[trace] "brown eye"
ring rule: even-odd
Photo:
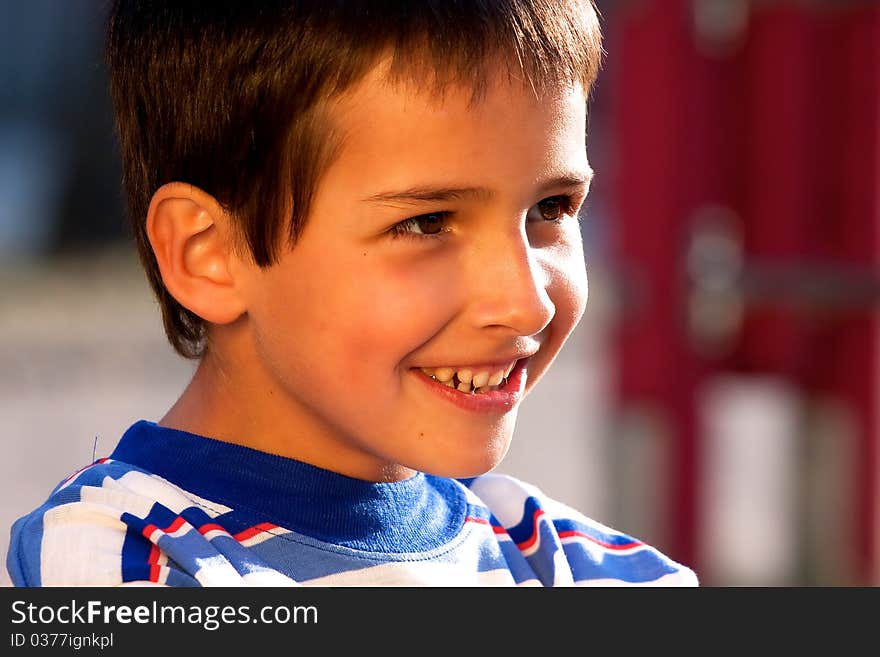
[[[560,196],[554,196],[542,200],[537,203],[537,207],[540,214],[543,219],[549,221],[557,221],[563,218],[567,210],[565,199]]]
[[[390,232],[397,236],[402,235],[432,237],[441,235],[449,229],[447,225],[451,213],[447,211],[441,211],[421,215],[404,220],[393,226]]]
[[[445,213],[432,213],[412,218],[412,220],[418,227],[420,233],[427,235],[439,234],[442,230],[446,219]]]

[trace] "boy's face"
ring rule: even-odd
[[[406,84],[391,85],[376,71],[332,106],[331,117],[342,140],[341,151],[319,182],[308,220],[295,247],[284,252],[278,265],[264,269],[242,265],[249,349],[247,385],[237,393],[259,416],[251,430],[264,436],[261,447],[359,478],[377,481],[403,479],[417,470],[456,478],[484,473],[498,464],[509,447],[519,402],[545,372],[582,315],[587,297],[587,282],[577,212],[586,195],[590,172],[585,150],[585,100],[582,88],[565,89],[538,100],[529,87],[498,82],[472,106],[470,88],[449,88],[441,98]],[[474,381],[490,386],[487,392],[471,392]],[[498,388],[499,372],[508,376]]]

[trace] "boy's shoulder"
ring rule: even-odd
[[[103,458],[75,472],[58,484],[43,504],[13,522],[6,562],[7,569],[14,586],[107,586],[164,584],[180,586],[198,586],[202,583],[192,574],[201,570],[197,577],[210,578],[215,585],[286,584],[289,580],[277,573],[264,582],[265,569],[255,567],[249,583],[228,562],[209,540],[212,519],[230,510],[218,502],[203,499],[146,470],[118,460]],[[154,531],[166,538],[166,548],[175,543],[175,522],[182,525],[185,521],[188,529],[195,525],[207,532],[179,532],[187,545],[174,546],[181,561],[203,561],[212,565],[209,569],[169,568],[169,551],[157,548]]]
[[[119,519],[124,510],[138,511],[151,503],[148,499],[125,487],[122,482],[130,471],[145,476],[126,464],[103,458],[74,472],[59,483],[43,503],[15,521],[12,526],[6,565],[15,586],[89,585],[118,585],[118,552],[107,547],[121,544],[125,539],[126,529]],[[102,563],[106,556],[110,562]]]
[[[545,494],[539,487],[510,475],[495,472],[459,481],[488,509],[496,534],[505,535],[530,562],[554,563],[554,578],[571,576],[571,581],[556,584],[595,585],[628,585],[699,586],[697,574],[690,568],[675,561],[657,549],[630,535],[612,528]],[[569,567],[555,567],[561,554]]]

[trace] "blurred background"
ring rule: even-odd
[[[598,520],[641,538],[694,568],[705,586],[872,586],[880,584],[880,6],[877,0],[601,0],[607,60],[592,100],[589,155],[597,172],[583,227],[592,294],[584,320],[546,378],[523,406],[512,449],[499,470],[522,477]],[[188,382],[194,365],[174,355],[164,338],[157,307],[140,270],[124,214],[120,169],[102,59],[105,3],[96,0],[0,0],[0,438],[5,448],[0,468],[0,549],[5,556],[10,523],[42,502],[59,479],[110,451],[132,421],[160,418]]]

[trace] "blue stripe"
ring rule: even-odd
[[[501,551],[505,560],[507,569],[510,571],[516,584],[521,584],[527,581],[538,580],[540,581],[536,574],[520,551],[512,541],[504,541],[499,543]]]
[[[552,586],[555,579],[555,553],[561,549],[561,543],[552,525],[544,515],[538,525],[538,530],[540,542],[538,549],[526,558],[530,566],[544,586]]]
[[[43,535],[43,511],[19,519],[14,522],[11,528],[9,548],[6,559],[7,571],[14,586],[28,586],[37,587],[42,586],[40,564],[41,547]]]
[[[129,528],[126,533],[121,552],[121,572],[122,582],[148,581],[150,577],[150,566],[147,562],[153,546],[137,529]]]
[[[589,551],[584,545],[572,542],[562,545],[576,581],[581,581],[610,578],[629,583],[645,583],[654,581],[663,576],[679,571],[669,560],[663,558],[654,550],[648,547],[623,555],[619,554]]]
[[[525,500],[523,514],[520,521],[515,525],[511,527],[507,527],[507,530],[513,540],[517,543],[521,543],[527,540],[532,536],[533,532],[534,515],[536,511],[542,508],[539,502],[535,498],[530,496]]]

